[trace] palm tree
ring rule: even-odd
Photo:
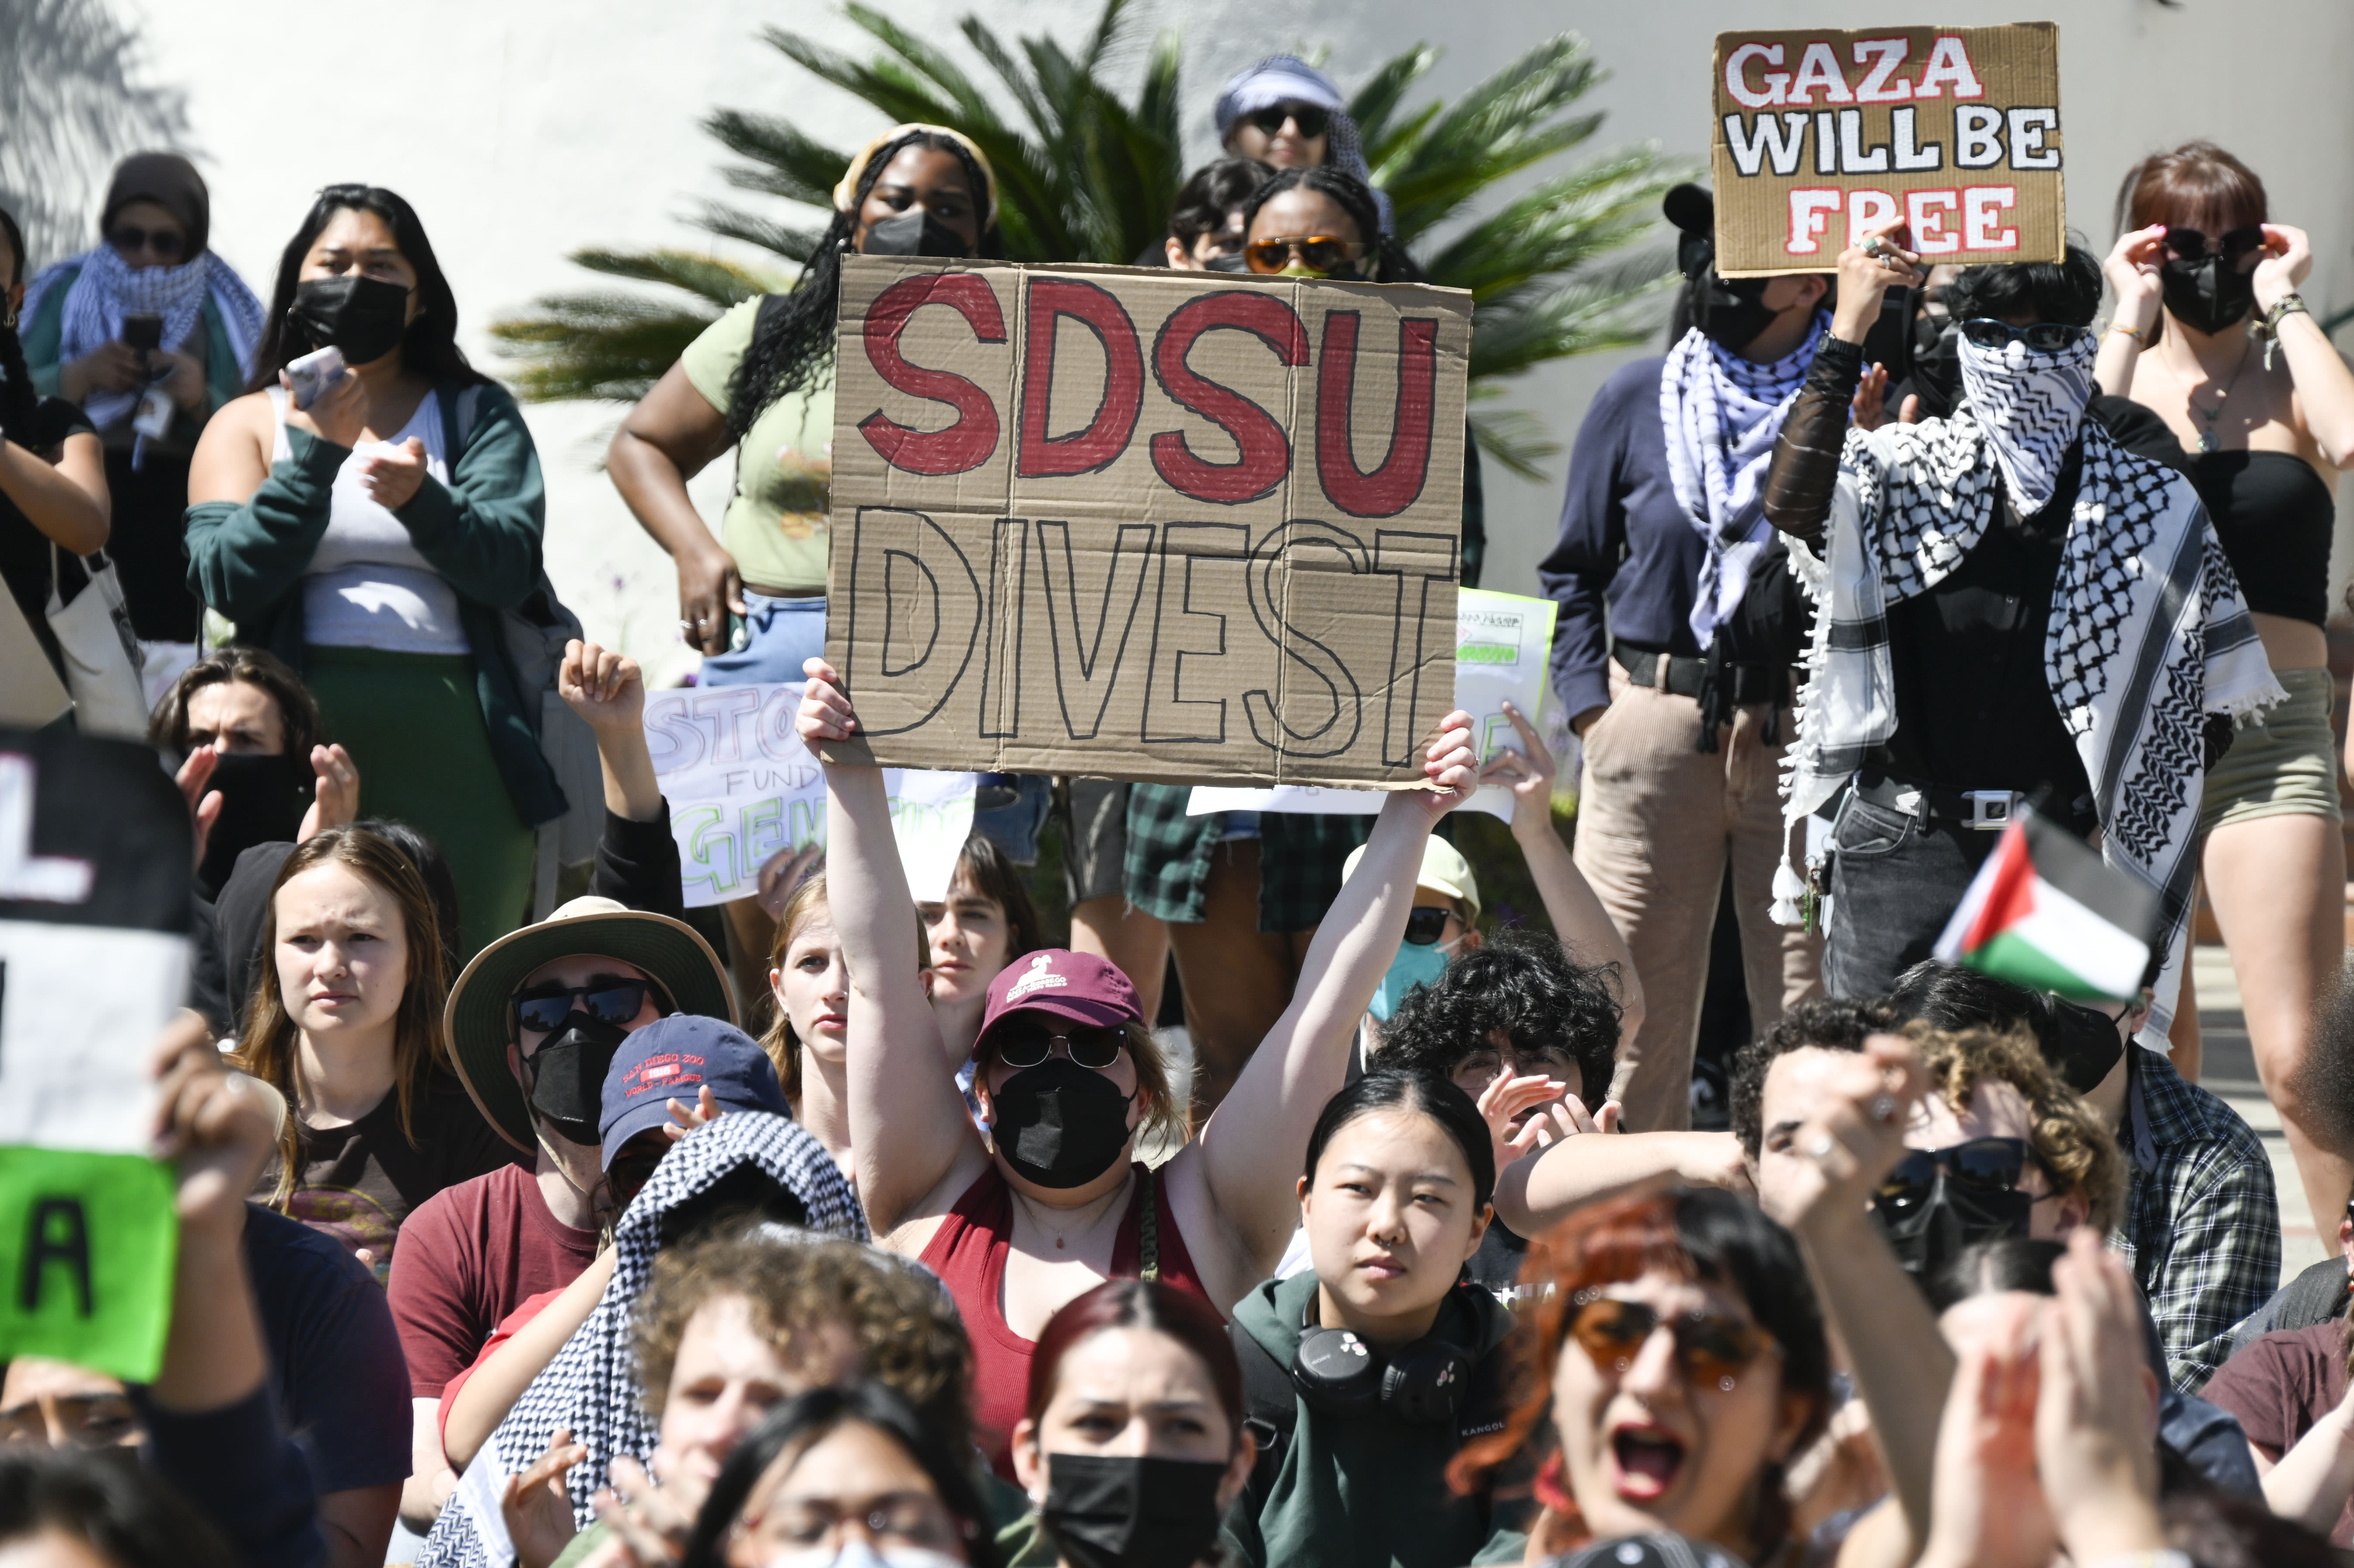
[[[1481,216],[1473,211],[1492,185],[1562,157],[1594,136],[1602,116],[1572,111],[1602,73],[1585,40],[1566,34],[1539,45],[1453,101],[1405,102],[1439,52],[1419,44],[1381,65],[1351,101],[1373,175],[1394,203],[1398,232],[1436,282],[1470,290],[1475,301],[1471,397],[1491,406],[1511,379],[1553,358],[1633,344],[1656,324],[1658,291],[1671,269],[1664,252],[1636,249],[1667,185],[1684,175],[1648,146],[1619,150],[1544,176]],[[942,50],[854,0],[844,13],[882,48],[864,61],[773,26],[764,39],[801,69],[876,107],[889,121],[944,123],[966,133],[987,153],[1000,178],[1002,249],[1015,260],[1125,262],[1160,240],[1184,170],[1180,122],[1180,47],[1172,34],[1139,43],[1129,0],[1109,0],[1076,54],[1044,36],[1007,43],[974,16],[959,29],[992,79],[987,88]],[[526,397],[635,399],[712,319],[742,298],[790,286],[790,270],[750,268],[678,249],[630,252],[591,249],[572,260],[604,277],[667,286],[663,293],[613,290],[543,298],[534,315],[496,323],[491,330],[518,366]],[[825,212],[848,153],[819,143],[784,118],[721,109],[705,128],[741,160],[725,172],[735,187]],[[1479,406],[1472,421],[1483,451],[1529,477],[1556,447],[1527,411]],[[700,227],[791,262],[806,261],[819,232],[716,203],[701,214]],[[1141,75],[1125,100],[1104,79],[1142,52]]]

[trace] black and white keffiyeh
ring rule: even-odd
[[[557,1429],[567,1429],[588,1454],[567,1477],[577,1524],[584,1530],[594,1519],[590,1499],[608,1483],[612,1459],[626,1455],[644,1463],[652,1455],[658,1436],[636,1378],[632,1316],[652,1274],[663,1219],[745,1163],[755,1164],[801,1200],[810,1231],[860,1242],[869,1237],[864,1214],[839,1167],[812,1135],[787,1117],[732,1110],[688,1135],[666,1154],[616,1226],[614,1275],[588,1319],[525,1391],[470,1466],[416,1559],[419,1568],[503,1568],[515,1558],[497,1507],[509,1478],[521,1473],[546,1453]]]
[[[2097,340],[2088,332],[2064,350],[2037,353],[2015,339],[2000,349],[1983,348],[1964,336],[1957,338],[1958,360],[1964,389],[2014,501],[2022,514],[2039,513],[2049,503],[2094,389],[2092,372]]]
[[[2176,1003],[2196,865],[2196,822],[2205,772],[2204,730],[2210,715],[2241,721],[2286,697],[2272,672],[2236,581],[2195,491],[2179,472],[2123,451],[2095,421],[2084,421],[2081,478],[2062,547],[2043,654],[2053,699],[2093,785],[2105,861],[2159,893],[2165,960],[2142,1041],[2162,1051]],[[1792,567],[1818,607],[1807,681],[1798,701],[1798,737],[1784,759],[1786,821],[1792,826],[1824,805],[1896,730],[1887,610],[1947,577],[1983,536],[1992,518],[1997,458],[1970,403],[1948,418],[1848,433],[1822,555],[1793,541]],[[1776,918],[1795,925],[1803,881],[1787,861],[1776,875]]]
[[[1689,622],[1702,650],[1712,646],[1717,629],[1735,614],[1747,588],[1752,564],[1775,538],[1762,510],[1765,476],[1780,430],[1828,328],[1829,317],[1819,313],[1804,344],[1787,357],[1762,366],[1724,349],[1694,327],[1669,352],[1660,377],[1660,410],[1668,466],[1676,500],[1704,541],[1705,549]]]

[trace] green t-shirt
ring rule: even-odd
[[[725,514],[720,538],[746,584],[822,593],[827,581],[833,395],[830,378],[824,387],[780,396],[756,420],[737,451],[737,491]],[[690,383],[724,416],[729,410],[731,384],[753,334],[758,296],[733,306],[690,344],[679,361]]]

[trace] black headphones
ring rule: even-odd
[[[1338,1416],[1360,1416],[1383,1408],[1399,1419],[1411,1423],[1452,1424],[1457,1420],[1474,1366],[1473,1359],[1458,1347],[1433,1336],[1419,1340],[1385,1357],[1350,1330],[1315,1326],[1303,1317],[1303,1331],[1288,1372],[1300,1396],[1315,1410]],[[1315,1298],[1310,1297],[1308,1311],[1313,1313]]]

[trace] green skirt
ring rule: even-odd
[[[530,912],[536,836],[518,815],[498,770],[477,694],[473,660],[468,656],[407,653],[359,648],[311,645],[304,650],[304,679],[321,708],[327,739],[345,747],[360,773],[360,815],[398,820],[428,835],[440,847],[457,885],[461,929],[461,964],[491,941],[526,922]]]

